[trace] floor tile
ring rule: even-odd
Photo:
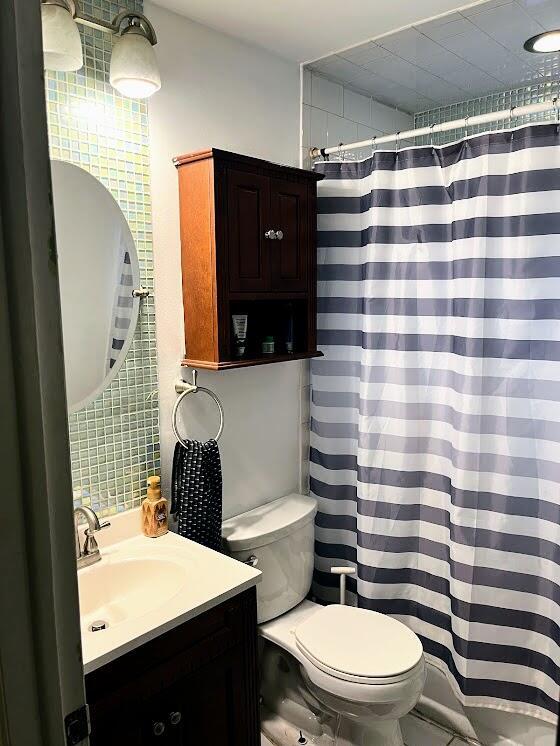
[[[406,746],[448,746],[451,738],[449,734],[442,730],[409,714],[401,720],[401,725],[403,736]]]

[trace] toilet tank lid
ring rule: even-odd
[[[222,524],[222,534],[230,551],[235,552],[253,549],[273,542],[284,537],[313,520],[317,510],[317,501],[309,496],[292,493],[227,520]]]

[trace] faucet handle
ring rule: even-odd
[[[85,555],[90,554],[98,550],[98,545],[94,535],[101,530],[110,526],[110,522],[107,521],[101,524],[100,523],[98,528],[86,528],[84,532],[85,539],[84,543],[83,554]]]
[[[87,537],[93,537],[94,534],[105,528],[110,527],[111,523],[107,521],[103,523],[98,525],[98,527],[94,528],[88,527],[85,529],[84,534]]]

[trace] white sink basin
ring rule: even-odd
[[[122,525],[127,521],[133,525],[136,533],[132,538],[125,538],[117,516],[111,520],[111,526],[99,538],[102,559],[91,566],[78,570],[78,577],[84,670],[87,673],[211,608],[254,585],[260,580],[260,572],[240,562],[171,533],[156,539],[147,538],[137,533],[140,522],[138,511],[129,511],[130,515],[122,518]],[[106,627],[92,631],[92,623],[104,622]]]
[[[165,604],[185,587],[189,576],[186,569],[179,564],[162,558],[136,559],[132,558],[105,564],[101,561],[78,573],[81,621],[84,631],[90,631],[90,625],[95,622],[104,622],[108,628],[127,620],[136,618]]]

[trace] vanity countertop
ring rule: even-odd
[[[140,515],[135,511],[131,511],[124,521],[117,515],[114,525],[99,542],[102,558],[98,563],[78,571],[84,672],[89,673],[122,655],[252,587],[260,581],[260,571],[222,554],[211,550],[171,532],[157,539],[147,538],[138,533]],[[108,627],[94,632],[90,630],[91,624],[104,621]],[[126,526],[135,526],[135,535],[127,539]]]

